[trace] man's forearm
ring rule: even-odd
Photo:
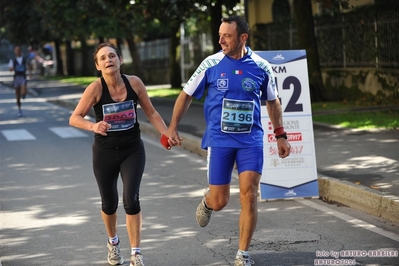
[[[192,96],[187,95],[183,90],[178,97],[175,103],[171,120],[169,127],[177,131],[177,127],[181,119],[187,111],[190,105],[192,100]]]
[[[277,99],[273,101],[267,101],[267,105],[266,105],[268,113],[270,119],[274,129],[278,128],[283,126],[282,115],[282,109],[279,101],[277,97]]]

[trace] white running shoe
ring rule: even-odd
[[[143,256],[139,253],[135,253],[137,254],[131,256],[131,259],[130,266],[144,266]]]
[[[108,263],[111,265],[119,265],[123,264],[124,261],[122,256],[120,252],[120,240],[117,245],[113,245],[107,241],[108,257],[107,255]]]
[[[204,196],[201,202],[197,208],[196,213],[196,218],[197,222],[201,227],[205,227],[209,223],[213,209],[208,209],[205,205],[205,200],[206,196],[209,192],[209,188],[207,188],[204,192]]]
[[[255,264],[255,262],[251,260],[249,256],[240,255],[236,256],[235,261],[235,262],[234,266],[250,266],[254,264]]]

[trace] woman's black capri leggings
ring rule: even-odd
[[[102,204],[102,210],[105,214],[110,215],[114,214],[118,207],[118,196],[117,183],[120,172],[123,184],[123,203],[126,214],[132,215],[137,214],[141,211],[139,199],[139,190],[145,166],[146,155],[143,142],[140,138],[132,147],[107,148],[101,147],[95,141],[92,147],[93,157],[93,170],[100,192]]]

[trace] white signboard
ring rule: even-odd
[[[271,64],[275,77],[283,112],[283,125],[292,148],[290,156],[283,159],[279,158],[276,141],[274,137],[273,128],[269,118],[265,107],[262,108],[262,122],[264,130],[264,164],[262,177],[260,183],[260,192],[261,200],[318,196],[317,171],[313,131],[309,86],[306,55],[306,50],[291,50],[287,51],[258,51],[257,53]]]

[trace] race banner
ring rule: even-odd
[[[283,125],[289,141],[291,145],[291,152],[289,156],[283,159],[278,156],[277,144],[273,131],[273,127],[267,114],[266,107],[262,107],[262,122],[264,130],[264,164],[262,177],[260,181],[260,199],[263,200],[312,197],[318,196],[317,169],[315,151],[311,108],[308,76],[306,54],[306,50],[290,50],[286,51],[258,51],[257,53],[271,64],[275,77],[276,86],[278,90],[283,112]]]

